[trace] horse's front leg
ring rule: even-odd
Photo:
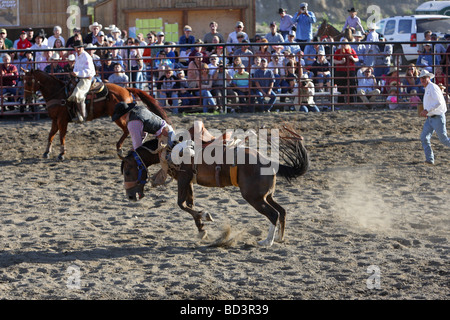
[[[116,120],[116,124],[122,129],[123,133],[116,145],[117,154],[121,160],[122,158],[123,160],[124,154],[122,148],[123,144],[125,140],[128,136],[129,134],[126,124],[122,123],[119,119],[117,122]]]
[[[52,151],[52,146],[53,140],[55,136],[58,131],[58,125],[56,120],[52,120],[52,125],[48,138],[48,142],[47,147],[43,155],[44,158],[48,159],[49,157],[49,155]]]
[[[179,176],[178,179],[178,206],[183,210],[189,213],[193,216],[194,220],[199,232],[201,239],[207,238],[207,233],[204,228],[204,224],[202,220],[203,216],[202,211],[198,211],[194,209],[194,205],[193,200],[194,200],[193,191],[193,185],[190,180]],[[212,221],[212,220],[209,214],[205,217],[207,221]]]

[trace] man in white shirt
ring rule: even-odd
[[[79,113],[78,111],[77,118],[73,120],[81,122],[86,121],[86,108],[85,101],[86,95],[90,89],[92,82],[92,80],[96,74],[96,71],[92,57],[84,50],[84,44],[78,40],[74,42],[74,48],[76,52],[76,58],[74,67],[73,72],[70,74],[78,79],[77,85],[72,94],[67,101],[77,103]]]
[[[439,139],[445,146],[450,147],[450,140],[447,135],[445,114],[447,110],[446,102],[443,93],[439,87],[439,86],[431,82],[431,80],[435,75],[423,69],[419,76],[421,84],[425,89],[423,100],[423,104],[424,110],[419,114],[423,117],[427,118],[425,122],[421,136],[421,140],[424,150],[426,159],[425,164],[430,165],[434,165],[434,154],[431,147],[431,136],[435,131]]]

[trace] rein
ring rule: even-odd
[[[70,85],[70,81],[68,82],[66,82],[64,86],[54,93],[50,98],[46,99],[46,101],[53,101],[58,100],[60,99],[55,99],[53,98],[57,96]],[[33,77],[31,81],[32,83],[31,91],[24,88],[24,92],[34,94],[37,90],[35,87],[35,85],[36,81],[38,85],[41,86],[41,82],[40,81],[35,79],[33,74]],[[25,86],[27,82],[24,77],[24,86]],[[51,106],[55,105],[55,103],[54,102]]]

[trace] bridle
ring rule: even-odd
[[[28,75],[27,74],[27,72],[25,72],[25,74],[23,78],[24,88],[24,92],[32,95],[38,91],[41,86],[41,82],[40,81],[35,79],[34,76]],[[54,99],[54,97],[58,96],[59,94],[69,86],[70,82],[67,82],[61,89],[57,91],[49,98],[48,97],[48,101],[50,101]],[[26,89],[27,82],[26,78],[28,76],[32,78],[31,80],[32,86],[31,85],[31,90]],[[36,82],[38,86],[36,88]]]
[[[148,180],[149,180],[148,169],[143,160],[141,156],[138,152],[138,150],[142,149],[147,151],[153,154],[156,152],[144,146],[142,146],[131,152],[131,154],[135,160],[137,164],[138,173],[138,177],[136,181],[128,182],[124,182],[124,186],[126,191],[133,189],[140,185],[143,187],[147,184]]]

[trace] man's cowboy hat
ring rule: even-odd
[[[100,31],[103,27],[102,25],[97,22],[94,22],[93,24],[89,26],[89,30],[92,32],[93,31],[93,27],[99,27],[100,29]]]
[[[136,105],[136,103],[132,103],[128,104],[124,102],[119,102],[115,107],[114,112],[112,116],[112,121],[116,121],[117,120],[133,109]]]
[[[119,28],[115,27],[117,28],[112,29],[111,32],[112,33],[119,33],[121,36],[122,32]]]
[[[53,60],[57,61],[61,60],[61,58],[59,54],[58,53],[54,53],[51,57],[50,59]]]
[[[355,37],[361,37],[362,39],[363,36],[361,32],[362,31],[356,31],[355,34],[352,35]]]
[[[387,73],[387,75],[389,75],[393,73],[398,71],[398,68],[396,67],[391,67]]]
[[[81,40],[75,40],[73,44],[73,47],[76,48],[81,47],[85,47],[85,46]]]
[[[349,10],[347,10],[349,13],[356,12],[358,11],[353,8],[355,7],[353,7]]]
[[[110,27],[105,27],[105,30],[111,31],[109,30],[113,30],[117,27],[113,24],[111,25],[108,26]]]
[[[428,71],[424,69],[422,69],[419,75],[419,78],[426,77],[430,77],[430,79],[432,79],[436,76],[432,73],[431,73]]]
[[[308,74],[304,73],[303,75],[302,73],[301,80],[302,81],[311,81],[313,80],[309,78]]]

